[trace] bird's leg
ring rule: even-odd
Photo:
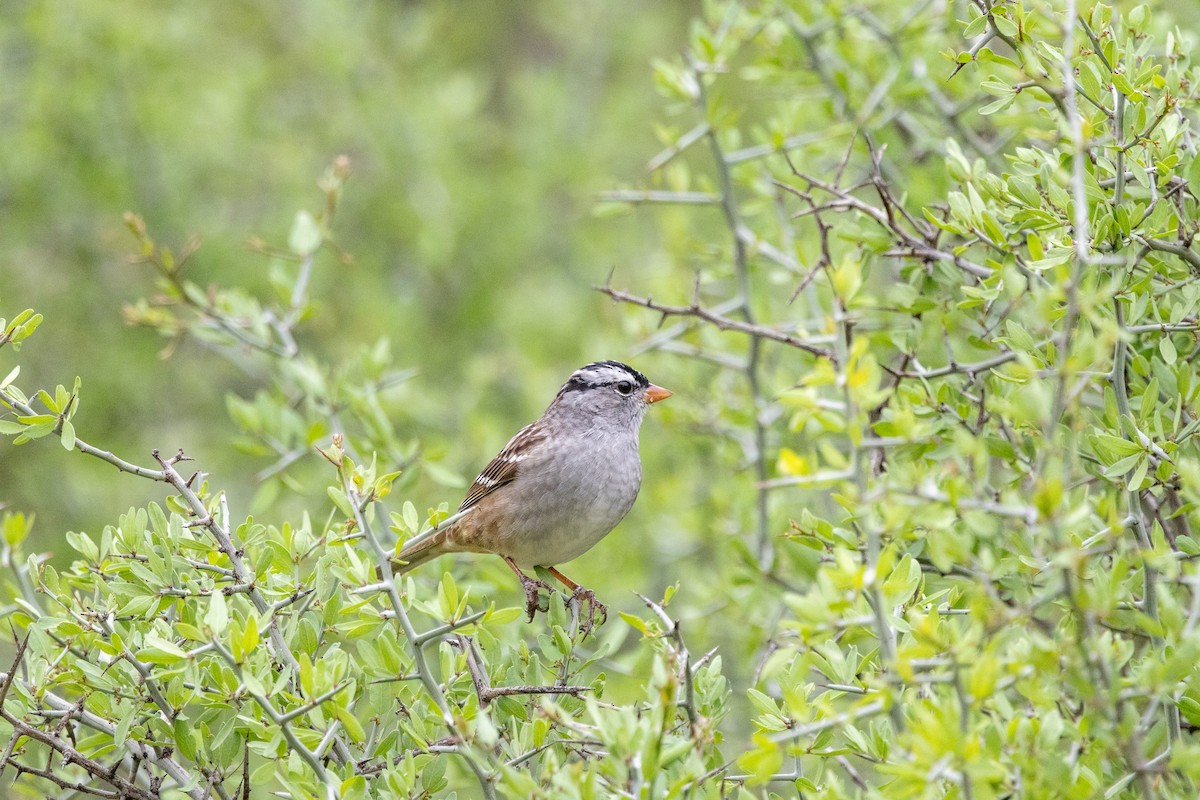
[[[554,567],[549,567],[547,571],[572,591],[572,600],[580,603],[581,621],[580,629],[586,638],[593,628],[594,624],[602,624],[607,620],[607,607],[597,600],[593,591],[582,586],[570,579]],[[585,619],[582,615],[582,605],[585,601],[588,606],[588,613]],[[595,623],[595,618],[598,610],[600,614],[600,623]]]
[[[526,609],[530,623],[538,610],[548,611],[549,607],[547,599],[547,605],[543,608],[540,603],[539,590],[544,589],[551,593],[555,592],[553,588],[542,580],[527,577],[511,558],[504,555],[503,559],[519,578],[526,595]]]

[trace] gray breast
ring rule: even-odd
[[[636,431],[631,434],[591,431],[583,435],[558,439],[539,453],[537,461],[522,465],[520,479],[512,485],[520,496],[514,496],[512,507],[522,509],[506,545],[507,554],[523,566],[551,566],[569,561],[587,551],[616,526],[632,507],[640,486],[641,470]]]

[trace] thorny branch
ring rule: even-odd
[[[454,644],[465,653],[466,664],[481,705],[485,707],[498,697],[505,696],[537,694],[563,694],[577,696],[591,689],[587,686],[534,686],[524,685],[500,687],[493,687],[472,638],[461,634],[455,636]]]
[[[84,755],[61,735],[68,722],[74,720],[111,736],[115,729],[109,722],[81,709],[81,704],[67,701],[50,692],[43,692],[40,699],[58,711],[65,712],[59,725],[51,733],[29,724],[9,711],[5,702],[25,655],[29,639],[27,634],[18,645],[12,666],[7,673],[0,673],[0,718],[13,728],[13,734],[0,760],[0,775],[11,765],[18,774],[27,773],[49,780],[62,788],[101,797],[134,798],[138,800],[159,800],[157,789],[150,791],[120,772],[121,761],[110,767]],[[66,779],[48,769],[40,769],[16,760],[16,744],[23,737],[43,745],[58,753],[64,762],[81,768],[99,783],[114,787],[114,791],[105,790],[94,783],[84,784]],[[137,758],[157,765],[181,787],[191,787],[184,791],[193,800],[205,800],[207,793],[200,789],[191,775],[171,757],[171,753],[131,739],[128,744],[131,753]]]
[[[742,214],[735,191],[731,165],[718,132],[713,126],[707,126],[706,135],[721,187],[721,208],[732,239],[735,272],[738,285],[739,313],[747,325],[756,326],[756,316],[753,305],[747,237],[743,235]],[[754,447],[751,456],[759,485],[766,480],[768,473],[767,450],[767,426],[763,417],[768,403],[762,387],[761,337],[750,336],[743,372],[749,391],[753,414]],[[759,488],[756,492],[757,558],[760,571],[771,572],[775,559],[774,546],[770,531],[769,493]],[[694,82],[696,108],[703,119],[712,115],[706,84],[705,68],[689,54],[688,62]]]
[[[684,641],[679,621],[672,618],[660,604],[651,600],[643,594],[634,592],[664,625],[664,636],[669,638],[673,643],[671,650],[676,664],[677,678],[683,697],[677,703],[685,709],[689,724],[694,734],[700,721],[695,702],[694,671],[690,653]]]
[[[805,182],[806,188],[802,189],[784,181],[776,181],[777,186],[805,201],[807,207],[792,216],[799,218],[829,212],[855,211],[867,217],[895,238],[897,244],[883,255],[895,257],[915,258],[926,261],[947,261],[971,276],[981,279],[991,277],[993,269],[974,262],[951,250],[939,247],[940,232],[936,227],[912,217],[893,196],[881,173],[881,152],[871,147],[870,151],[873,167],[871,175],[861,183],[848,189],[801,172],[789,163],[795,177]],[[853,193],[864,186],[871,186],[881,197],[881,206],[873,206]],[[828,200],[820,200],[812,194],[814,189],[830,196]],[[897,216],[897,212],[902,217],[904,225]]]
[[[453,713],[441,684],[435,676],[425,655],[424,645],[411,620],[395,581],[392,568],[392,553],[381,543],[364,511],[365,505],[351,479],[350,470],[342,459],[342,438],[340,434],[334,436],[334,456],[328,457],[342,477],[343,488],[353,510],[355,523],[376,558],[379,583],[374,587],[382,590],[391,609],[392,616],[401,629],[408,644],[418,678],[437,707],[452,740],[461,746],[454,751],[462,757],[475,777],[485,798],[491,800],[496,797],[495,786],[481,758],[469,749],[469,739],[459,717]]]
[[[181,449],[169,459],[162,457],[157,448],[151,454],[161,466],[163,479],[173,486],[204,528],[209,531],[221,552],[228,558],[234,579],[238,583],[251,587],[246,593],[259,614],[267,614],[272,610],[270,604],[256,587],[256,574],[244,563],[242,546],[234,541],[227,523],[231,518],[226,504],[228,500],[223,493],[220,497],[220,511],[219,515],[208,508],[191,486],[191,482],[185,479],[175,468],[175,464],[188,460]],[[271,613],[268,629],[272,653],[278,663],[298,673],[299,665],[280,630],[277,617]]]
[[[778,329],[758,324],[754,324],[732,318],[703,307],[697,297],[687,306],[665,304],[648,297],[641,297],[624,290],[614,288],[610,283],[595,288],[615,301],[641,306],[660,313],[664,319],[671,317],[690,317],[713,325],[722,330],[735,331],[757,338],[781,343],[802,350],[820,358],[834,360],[833,351],[808,339],[802,339]]]

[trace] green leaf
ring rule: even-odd
[[[780,708],[773,699],[759,690],[752,688],[747,688],[746,693],[748,698],[759,714],[781,716]]]
[[[996,53],[990,48],[985,46],[978,51],[977,56],[977,60],[985,62],[1000,64],[1005,66],[1013,70],[1022,70],[1021,66],[1011,59]]]
[[[361,800],[368,797],[368,785],[365,777],[357,775],[344,780],[340,786],[339,796],[340,800]],[[357,742],[362,741],[365,736],[361,733],[356,737],[351,729],[351,736]],[[350,729],[349,723],[346,728]],[[361,732],[361,725],[359,729]]]
[[[220,636],[225,630],[229,621],[227,602],[224,592],[220,588],[215,588],[210,597],[209,606],[204,618],[205,623],[215,636]]]
[[[1196,194],[1200,194],[1200,158],[1193,158],[1188,159],[1185,171],[1185,176],[1191,191]],[[0,383],[0,388],[4,384]]]
[[[1127,479],[1127,486],[1131,491],[1135,491],[1144,488],[1143,484],[1150,464],[1150,459],[1147,457],[1141,459],[1133,474]]]
[[[114,728],[114,733],[113,742],[123,742],[128,740],[129,733],[134,721],[134,717],[132,713],[127,712],[121,716]]]
[[[1114,71],[1110,76],[1113,86],[1120,92],[1128,97],[1133,97],[1140,94],[1122,72]]]
[[[1007,335],[1007,339],[1014,349],[1029,353],[1033,353],[1038,349],[1035,341],[1025,329],[1018,323],[1014,320],[1010,319],[1005,321],[1005,328]]]
[[[247,618],[245,627],[242,632],[241,641],[241,647],[244,654],[249,655],[258,646],[260,639],[257,616],[251,613]]]
[[[351,738],[355,743],[364,741],[366,737],[366,733],[358,719],[348,710],[335,702],[334,706],[335,714],[345,727]]]
[[[883,591],[887,600],[890,605],[900,605],[909,601],[920,583],[922,576],[922,572],[919,564],[910,554],[905,554],[884,582]]]
[[[173,629],[183,637],[191,641],[198,642],[204,642],[208,641],[208,637],[200,629],[193,625],[185,622],[176,622]]]
[[[1177,354],[1176,349],[1172,341],[1170,336],[1163,336],[1159,341],[1159,351],[1162,356],[1165,363],[1169,366],[1174,365],[1177,359]]]
[[[328,496],[333,502],[340,512],[348,518],[352,518],[355,516],[353,506],[350,502],[344,491],[337,487],[329,486],[326,491]]]
[[[410,501],[405,501],[402,507],[402,518],[407,534],[411,536],[420,532],[420,523],[418,514],[414,504]]]
[[[454,616],[458,606],[459,598],[457,587],[453,578],[449,572],[445,572],[439,587],[439,605],[443,618],[450,619]],[[414,508],[413,515],[416,513]]]
[[[256,696],[264,696],[267,694],[266,689],[259,677],[251,669],[244,669],[242,673],[242,681],[247,691]]]
[[[1193,537],[1184,535],[1176,537],[1175,543],[1180,552],[1185,555],[1192,556],[1200,555],[1200,542],[1197,542]]]
[[[979,109],[979,114],[985,116],[993,114],[1003,110],[1012,105],[1016,99],[1016,94],[1010,94],[1007,96],[1001,97],[986,105]]]
[[[996,27],[1000,34],[1007,37],[1014,38],[1018,36],[1019,30],[1016,22],[998,13],[992,14],[992,19]]]
[[[1128,472],[1145,460],[1145,454],[1140,451],[1131,455],[1121,458],[1114,462],[1104,469],[1105,476],[1112,478],[1120,477]]]
[[[61,407],[49,393],[44,389],[39,389],[35,395],[47,409],[54,413],[50,415],[52,418],[62,410]]]
[[[74,449],[76,440],[75,430],[73,424],[68,420],[64,419],[62,423],[60,441],[64,449],[69,451]]]
[[[196,760],[199,747],[199,741],[198,732],[192,723],[180,717],[176,717],[173,723],[174,739],[174,745],[187,760],[192,762]]]
[[[988,21],[987,16],[981,13],[977,13],[965,28],[962,35],[967,39],[972,39],[982,34],[987,27]]]
[[[301,210],[296,215],[288,240],[289,248],[298,255],[303,256],[310,255],[318,249],[323,242],[324,237],[320,227],[313,215],[307,211]]]
[[[1117,458],[1135,454],[1141,455],[1144,451],[1141,445],[1128,440],[1122,437],[1107,433],[1096,433],[1091,435],[1090,439],[1097,454],[1109,464]]]
[[[485,618],[486,622],[497,625],[508,624],[521,618],[525,613],[523,608],[517,607],[505,607],[490,612]]]
[[[1078,70],[1078,78],[1081,86],[1087,96],[1094,100],[1099,100],[1104,96],[1103,84],[1107,83],[1107,77],[1101,74],[1101,67],[1094,61],[1089,59],[1082,62]]]
[[[137,658],[148,663],[161,664],[172,664],[187,658],[186,652],[174,643],[152,634],[147,634],[143,641],[143,648],[137,652]]]
[[[1200,726],[1200,703],[1192,696],[1185,694],[1178,700],[1178,705],[1183,717],[1193,726]]]
[[[780,770],[783,762],[783,749],[763,734],[756,734],[753,741],[754,747],[737,759],[740,767],[753,776],[750,781],[751,785],[765,783],[776,773]]]
[[[3,538],[4,543],[15,550],[27,538],[34,519],[21,513],[5,512],[0,518],[0,534]]]

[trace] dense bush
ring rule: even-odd
[[[25,793],[225,797],[274,788],[291,796],[720,797],[1195,797],[1200,773],[1193,725],[1200,725],[1196,500],[1200,491],[1197,203],[1193,34],[1142,7],[973,4],[797,3],[754,6],[713,2],[693,27],[686,53],[655,65],[668,116],[644,183],[606,194],[602,212],[648,207],[676,269],[653,280],[620,266],[603,289],[687,387],[667,424],[713,444],[704,463],[656,479],[673,489],[647,496],[660,538],[634,545],[680,581],[584,638],[573,605],[556,602],[530,625],[520,622],[510,575],[493,559],[460,559],[392,580],[374,577],[397,543],[446,517],[450,502],[422,513],[411,495],[418,470],[452,485],[456,477],[395,428],[408,378],[382,341],[335,360],[322,358],[299,331],[323,312],[309,290],[314,273],[335,262],[334,219],[351,165],[339,159],[323,179],[324,208],[298,214],[285,247],[258,247],[269,261],[271,293],[216,287],[130,215],[142,262],[157,273],[157,294],[129,308],[130,321],[203,343],[249,367],[258,387],[227,402],[245,452],[262,463],[255,518],[231,505],[221,477],[171,449],[143,461],[105,451],[72,422],[87,387],[23,393],[15,370],[0,384],[1,430],[12,444],[51,439],[112,464],[114,496],[136,476],[167,485],[162,500],[130,511],[104,530],[67,534],[76,559],[63,569],[24,551],[31,520],[15,510],[4,516],[4,596],[19,646],[1,686],[5,773]],[[32,311],[4,324],[5,355],[37,353]],[[186,352],[200,370],[213,356]]]

